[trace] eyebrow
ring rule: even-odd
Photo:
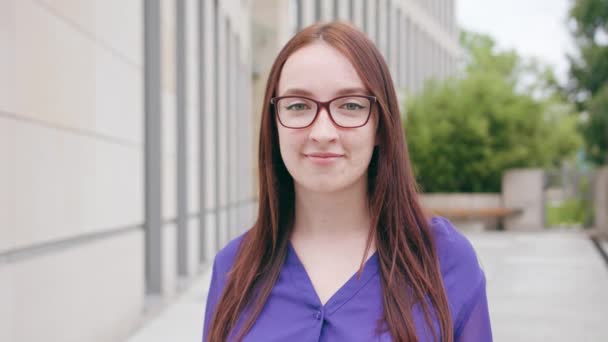
[[[353,94],[358,94],[367,95],[368,91],[364,88],[358,87],[353,87],[351,88],[343,88],[334,93],[336,94],[334,95],[339,96]],[[280,96],[295,95],[299,95],[313,97],[313,93],[305,89],[295,88],[291,88],[287,90]]]

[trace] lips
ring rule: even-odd
[[[335,163],[343,157],[343,155],[334,153],[322,152],[317,153],[313,153],[305,154],[308,160],[312,162],[315,165],[323,167],[327,167]]]
[[[306,154],[306,156],[314,158],[334,158],[343,156],[341,154],[329,153],[308,153],[310,154]]]

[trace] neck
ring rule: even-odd
[[[355,185],[340,191],[329,193],[311,191],[295,185],[295,218],[293,234],[307,240],[326,241],[343,241],[347,239],[355,239],[366,238],[369,233],[371,222],[367,197],[367,182],[360,182]]]

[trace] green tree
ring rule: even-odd
[[[429,82],[421,93],[408,101],[405,127],[412,160],[420,184],[425,192],[500,192],[501,176],[506,169],[518,167],[544,167],[557,164],[566,156],[572,155],[582,142],[577,131],[577,119],[571,107],[549,90],[554,78],[548,69],[533,61],[523,61],[514,51],[498,52],[492,39],[488,36],[464,32],[462,36],[462,44],[466,52],[467,63],[463,77],[450,79],[444,82]],[[523,82],[523,78],[535,80]]]
[[[597,164],[608,163],[608,22],[608,0],[574,0],[570,12],[570,29],[573,36],[578,50],[576,56],[569,56],[570,64],[570,83],[565,87],[571,100],[577,103],[579,109],[586,112],[588,119],[583,129],[586,145],[587,154],[590,160]]]

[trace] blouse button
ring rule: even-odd
[[[314,316],[317,320],[321,320],[322,316],[322,315],[321,311],[317,311],[314,315]]]

